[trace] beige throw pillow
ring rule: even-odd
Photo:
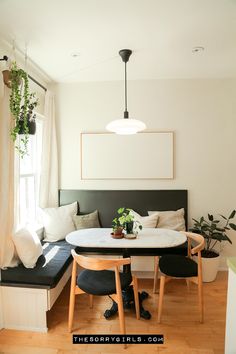
[[[158,220],[158,213],[152,213],[152,215],[148,216],[142,216],[138,214],[138,213],[131,209],[130,214],[134,216],[134,221],[138,221],[142,226],[144,228],[156,228]]]
[[[77,230],[81,229],[94,228],[100,228],[100,224],[98,218],[98,212],[96,209],[95,211],[89,214],[81,215],[74,215],[73,217],[73,221],[75,226]]]
[[[148,211],[149,216],[150,215],[154,215],[152,214],[157,213],[159,217],[157,225],[157,228],[162,228],[179,231],[185,231],[186,229],[185,225],[184,212],[184,208],[182,208],[176,211]]]

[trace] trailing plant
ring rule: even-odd
[[[134,216],[130,213],[131,209],[129,208],[122,207],[117,210],[118,216],[112,220],[112,227],[114,231],[120,228],[124,229],[128,232],[130,225],[131,222],[135,228],[140,230],[142,229],[142,225],[140,225],[139,221],[134,220]]]
[[[232,244],[232,240],[228,237],[227,232],[231,229],[236,230],[236,225],[230,221],[234,218],[236,214],[236,210],[233,210],[228,217],[220,214],[221,219],[220,220],[216,218],[211,214],[208,214],[208,221],[202,216],[199,220],[193,219],[194,223],[193,228],[191,228],[191,231],[202,235],[205,239],[205,248],[202,252],[202,256],[209,258],[214,256],[217,252],[214,252],[214,248],[217,242],[227,241]]]
[[[27,149],[29,138],[29,132],[28,121],[31,119],[35,119],[35,115],[33,115],[33,110],[38,104],[38,99],[35,98],[35,93],[30,93],[29,86],[29,81],[27,73],[22,69],[18,68],[16,62],[13,62],[11,66],[10,77],[11,83],[10,106],[10,110],[15,121],[15,125],[10,133],[13,140],[15,142],[21,130],[21,134],[23,134],[20,139],[19,144],[15,146],[21,157],[27,154]]]

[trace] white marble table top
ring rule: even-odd
[[[85,229],[74,231],[70,233],[66,237],[66,241],[71,244],[77,246],[82,247],[105,248],[165,248],[174,247],[182,244],[186,241],[186,237],[183,233],[171,230],[158,228],[145,228],[140,231],[136,239],[128,239],[124,238],[120,239],[113,239],[111,235],[112,229],[108,228],[94,228],[90,229]]]

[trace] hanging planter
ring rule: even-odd
[[[29,81],[27,73],[22,69],[18,68],[16,63],[14,61],[11,66],[10,75],[10,86],[11,90],[10,99],[10,110],[15,121],[15,125],[10,134],[14,142],[17,140],[18,135],[21,135],[19,143],[16,147],[21,157],[27,154],[27,149],[29,138],[29,134],[35,134],[36,130],[36,126],[34,110],[38,104],[38,100],[35,96],[35,93],[30,93],[29,86]]]
[[[3,81],[5,85],[9,88],[11,88],[10,74],[10,70],[7,69],[2,71],[3,77]]]

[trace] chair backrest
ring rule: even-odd
[[[118,268],[123,265],[127,265],[131,263],[131,259],[130,258],[116,259],[109,259],[95,258],[79,255],[73,250],[72,249],[71,253],[73,257],[77,264],[86,269],[93,270],[103,270],[113,268],[113,267]]]
[[[191,255],[195,255],[196,253],[201,254],[201,250],[203,250],[205,245],[205,241],[203,236],[195,233],[187,232],[181,232],[185,234],[188,240],[188,246],[189,244],[188,251],[189,251],[188,253],[189,257]],[[191,248],[191,241],[195,241],[196,244],[195,247]]]

